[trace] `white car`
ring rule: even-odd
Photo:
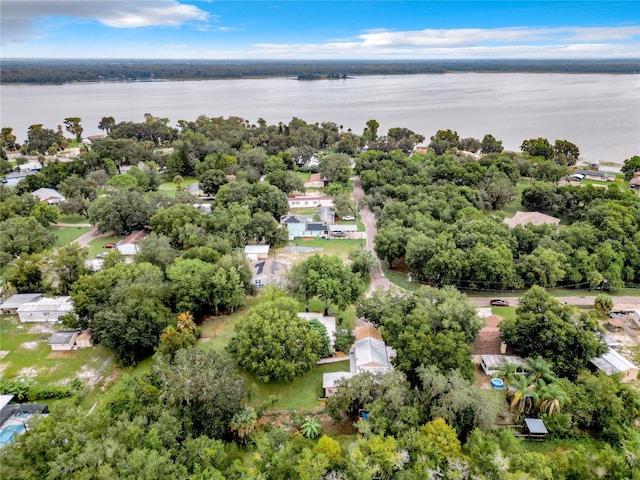
[[[342,217],[341,221],[342,220],[345,221],[354,221],[355,219],[355,217],[350,215],[349,215]]]

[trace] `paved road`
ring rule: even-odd
[[[578,306],[588,306],[593,307],[596,297],[597,296],[564,296],[560,297],[554,297],[561,302]],[[621,305],[636,305],[636,308],[640,308],[640,297],[626,296],[612,296],[614,304],[614,310]],[[490,299],[502,298],[498,295],[490,297],[468,297],[469,302],[479,306],[489,306]],[[504,297],[510,304],[512,306],[518,306],[518,297]]]
[[[394,286],[385,276],[381,267],[380,261],[376,255],[374,250],[375,246],[376,224],[374,214],[365,206],[358,211],[366,230],[366,243],[365,250],[372,253],[376,259],[376,268],[371,274],[370,286],[366,296],[369,296],[373,291],[380,290],[388,290]],[[356,177],[354,184],[354,198],[356,202],[364,197],[364,193],[362,189],[359,177]]]
[[[96,227],[93,228],[75,240],[75,242],[82,246],[85,246],[89,244],[89,242],[96,238],[106,236],[112,235],[114,233],[112,232],[99,233]]]

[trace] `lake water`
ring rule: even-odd
[[[439,75],[368,76],[344,80],[301,81],[286,78],[120,83],[84,83],[60,85],[1,85],[0,90],[0,125],[12,127],[20,142],[24,141],[28,125],[39,123],[54,130],[67,117],[81,117],[85,136],[102,133],[96,126],[103,116],[113,116],[116,121],[142,121],[145,113],[168,118],[173,126],[180,120],[194,120],[201,114],[209,116],[238,116],[255,123],[260,116],[270,124],[287,123],[295,116],[310,123],[330,121],[361,134],[368,119],[376,119],[380,124],[379,134],[384,134],[390,127],[406,127],[429,138],[439,129],[453,128],[462,137],[481,138],[489,132],[502,141],[506,149],[518,150],[523,139],[545,137],[553,143],[557,139],[566,139],[578,145],[583,159],[621,163],[624,159],[640,154],[640,75],[484,73],[463,73]]]

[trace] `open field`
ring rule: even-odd
[[[54,245],[56,247],[61,247],[75,240],[90,230],[90,227],[56,227],[54,226],[49,229],[58,237]]]
[[[7,352],[0,363],[1,367],[0,378],[19,378],[32,379],[42,384],[53,383],[65,383],[77,378],[90,381],[101,366],[110,357],[110,352],[101,346],[85,349],[66,352],[52,352],[50,347],[47,343],[51,332],[57,330],[53,325],[41,323],[21,323],[16,315],[1,315],[0,320],[0,351]]]
[[[294,410],[301,409],[312,409],[320,406],[319,396],[323,395],[322,388],[322,377],[324,373],[340,371],[349,371],[349,361],[344,361],[331,364],[321,365],[317,366],[302,376],[289,383],[276,383],[264,384],[256,381],[253,375],[246,372],[242,372],[248,384],[253,383],[257,386],[257,397],[253,403],[257,406],[269,397],[269,395],[277,395],[280,397],[277,403],[271,408],[278,409]]]
[[[332,239],[328,240],[320,238],[296,238],[292,243],[296,246],[319,248],[323,249],[322,255],[335,255],[343,258],[347,258],[350,252],[360,246],[361,242],[359,239]]]
[[[172,180],[167,182],[163,183],[158,187],[158,191],[165,194],[169,196],[175,196],[178,191],[178,187]],[[184,177],[183,181],[181,182],[180,187],[182,190],[186,190],[187,186],[197,182],[197,179],[192,177]]]

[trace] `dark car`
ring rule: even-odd
[[[505,300],[499,299],[495,299],[490,301],[490,305],[493,306],[509,306],[509,302]]]
[[[107,243],[103,245],[102,248],[108,249],[112,249],[116,248],[116,244],[114,243]]]

